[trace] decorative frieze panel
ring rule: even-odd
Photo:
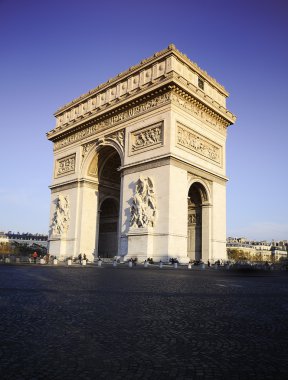
[[[135,117],[150,111],[165,104],[170,102],[170,93],[166,93],[156,97],[143,103],[128,109],[93,125],[85,128],[81,130],[55,142],[54,147],[55,151],[69,145],[79,141],[83,139],[93,135],[101,131],[119,124],[128,120]]]
[[[56,162],[55,169],[55,178],[70,174],[74,173],[75,172],[76,154],[73,154],[60,159],[59,158]]]
[[[177,147],[184,148],[210,160],[219,165],[222,165],[222,147],[203,136],[193,130],[178,123],[177,128]]]
[[[130,133],[129,144],[130,144],[129,149],[129,154],[131,155],[155,148],[161,147],[163,144],[163,122],[159,122],[161,123],[154,124],[145,128],[139,129]]]
[[[178,106],[191,114],[191,115],[204,122],[214,129],[220,132],[221,134],[226,135],[226,129],[229,123],[224,121],[223,118],[219,117],[212,111],[208,112],[210,110],[195,99],[191,98],[192,99],[186,99],[178,93],[173,92],[171,96],[172,103],[176,104]]]
[[[174,88],[173,91],[165,93],[126,110],[115,114],[113,116],[95,123],[95,124],[85,127],[81,130],[59,140],[54,143],[54,150],[56,151],[64,147],[96,134],[103,130],[108,129],[131,119],[145,113],[171,102],[178,106],[198,119],[219,132],[224,135],[226,135],[226,129],[230,122],[228,122],[211,110],[192,97],[183,97],[185,96]]]

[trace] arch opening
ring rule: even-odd
[[[188,193],[188,206],[187,237],[187,254],[191,261],[203,261],[203,254],[202,250],[203,246],[202,239],[203,241],[203,224],[205,223],[203,210],[203,206],[204,202],[207,202],[208,198],[206,190],[202,184],[198,182],[194,182],[190,187]]]
[[[101,205],[100,210],[98,247],[98,256],[105,258],[111,258],[117,255],[118,251],[118,230],[119,208],[117,202],[112,198],[106,198]]]
[[[98,231],[96,239],[97,255],[104,258],[112,258],[118,254],[118,232],[119,230],[120,196],[121,178],[118,169],[121,165],[121,160],[117,151],[112,146],[102,146],[97,153],[97,175],[99,184],[98,187]]]

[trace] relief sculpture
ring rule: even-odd
[[[192,225],[195,224],[200,225],[201,223],[201,215],[199,214],[189,214],[188,217],[188,225]]]
[[[161,122],[151,126],[135,131],[131,132],[130,145],[130,154],[134,154],[142,150],[144,151],[153,148],[157,148],[163,144],[163,122]]]
[[[70,216],[70,207],[68,195],[65,196],[60,194],[56,200],[56,208],[52,222],[52,227],[51,225],[53,235],[60,235],[68,231],[69,226]]]
[[[139,134],[135,136],[135,141],[133,145],[132,143],[132,151],[133,151],[147,147],[158,143],[161,142],[161,129],[157,127],[158,128],[152,128],[140,133]]]
[[[155,222],[156,212],[156,201],[153,186],[152,180],[148,177],[146,178],[140,177],[136,185],[136,190],[135,194],[133,198],[133,202],[130,210],[131,212],[130,226],[136,228],[153,227]]]
[[[177,144],[189,149],[207,158],[220,164],[221,162],[221,153],[220,148],[201,136],[197,133],[193,131],[178,125],[177,134]]]
[[[74,153],[73,155],[65,157],[61,159],[57,160],[56,165],[56,177],[62,176],[63,175],[70,174],[75,172],[75,165],[76,157]]]
[[[95,144],[95,141],[91,141],[91,142],[86,143],[82,145],[82,161],[83,161],[89,152],[91,147],[92,147],[93,144]]]
[[[118,143],[122,149],[123,151],[124,147],[124,142],[125,134],[124,129],[119,131],[118,131],[107,136],[107,138],[111,139]]]

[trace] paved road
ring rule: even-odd
[[[26,380],[55,379],[63,380],[68,379],[209,379],[287,379],[288,333],[288,273],[241,274],[216,271],[199,271],[150,268],[106,267],[57,267],[0,265],[0,353],[1,379]]]

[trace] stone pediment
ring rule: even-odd
[[[49,140],[56,141],[63,137],[84,127],[89,127],[95,123],[96,119],[99,125],[101,119],[116,118],[112,115],[120,115],[119,123],[121,120],[121,113],[124,114],[128,108],[133,109],[134,105],[138,103],[145,102],[152,94],[158,94],[162,92],[166,92],[173,88],[177,87],[199,102],[224,119],[227,125],[234,123],[236,119],[234,115],[226,109],[226,98],[228,94],[226,90],[216,80],[212,78],[184,55],[177,50],[174,45],[170,45],[167,49],[157,53],[121,74],[74,100],[58,110],[55,114],[56,120],[56,127],[46,134]]]

